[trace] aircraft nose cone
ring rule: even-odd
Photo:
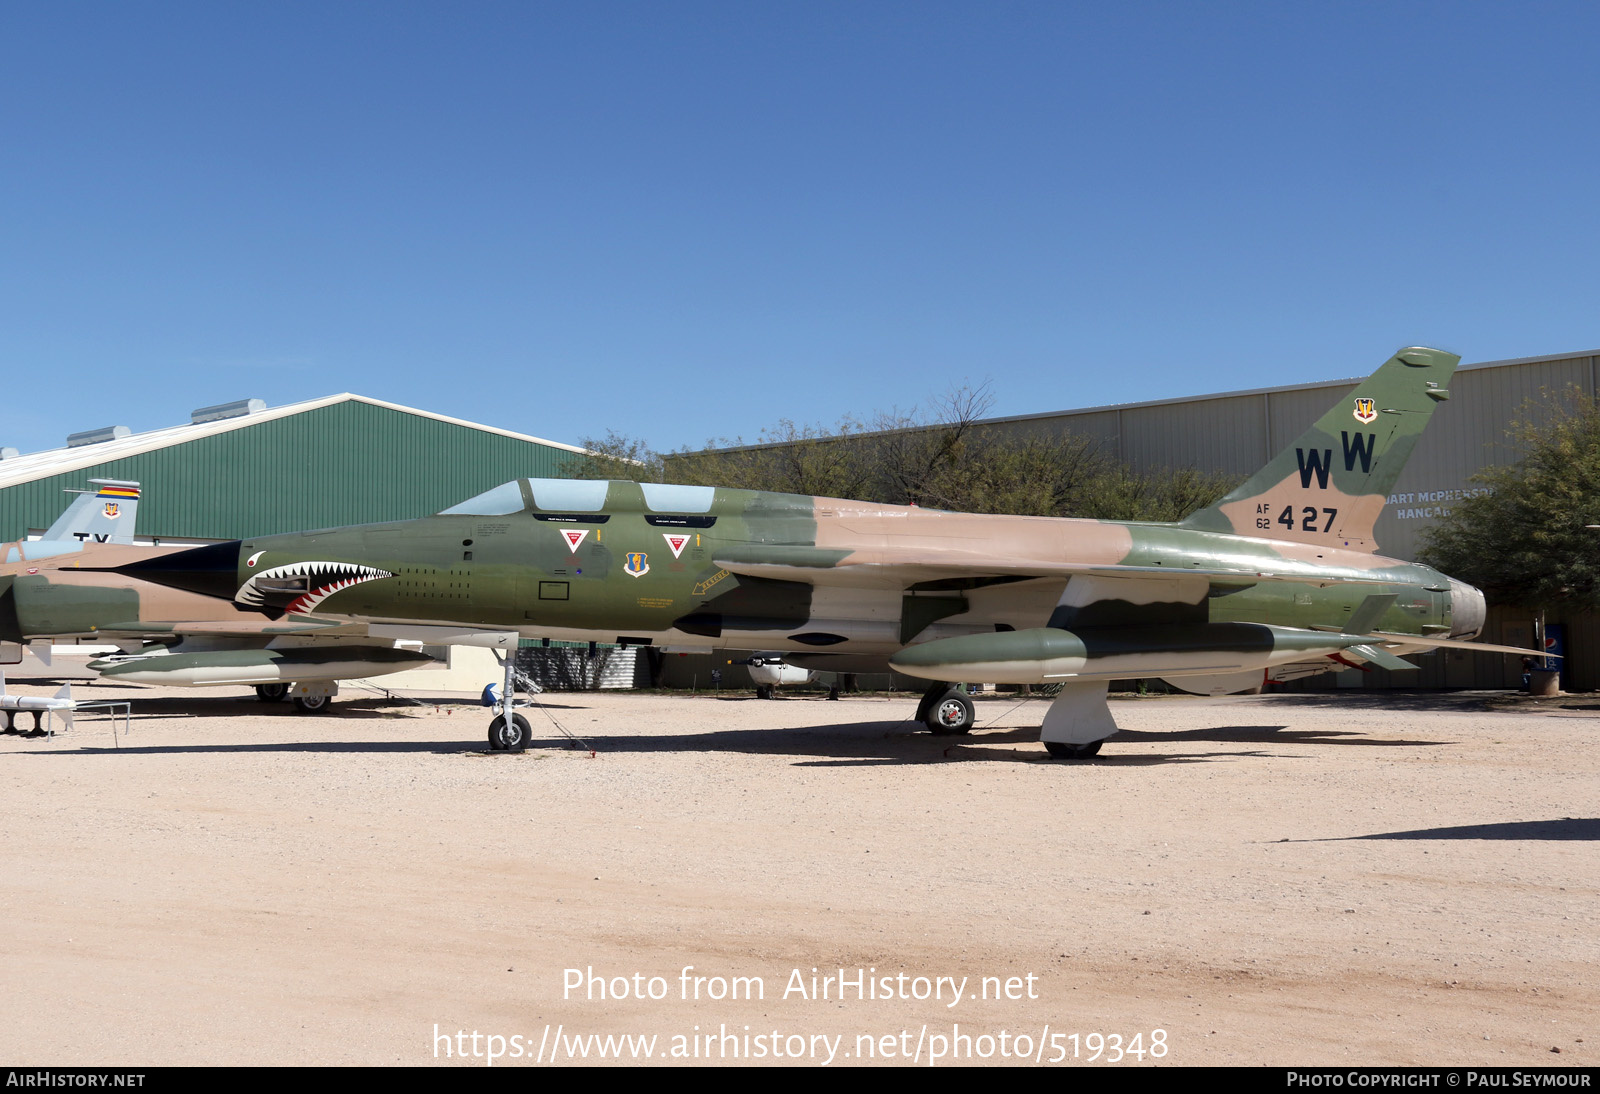
[[[1486,607],[1484,595],[1480,590],[1463,582],[1450,578],[1450,586],[1452,627],[1450,637],[1454,639],[1470,639],[1476,637],[1482,630],[1486,617]]]
[[[241,541],[234,540],[166,554],[148,560],[131,563],[116,569],[119,573],[181,590],[231,601],[239,586],[237,574]]]

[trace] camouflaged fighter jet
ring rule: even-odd
[[[1212,690],[1239,690],[1275,672],[1327,671],[1355,663],[1412,669],[1399,655],[1444,646],[1501,650],[1467,643],[1485,621],[1482,594],[1427,567],[1377,556],[1373,525],[1396,476],[1438,403],[1459,358],[1434,349],[1401,350],[1256,475],[1215,505],[1174,524],[976,515],[826,498],[693,486],[543,479],[518,479],[420,520],[264,537],[201,548],[127,569],[142,578],[224,598],[309,630],[338,621],[374,626],[419,622],[530,637],[665,647],[775,651],[806,667],[866,672],[887,667],[933,681],[918,714],[935,733],[962,733],[974,724],[972,703],[945,681],[1061,685],[1042,727],[1042,740],[1056,757],[1090,757],[1116,729],[1106,703],[1108,681],[1139,676],[1218,683]],[[530,733],[522,717],[502,708],[490,727],[492,748],[521,748]]]

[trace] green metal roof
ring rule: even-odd
[[[100,444],[27,455],[0,462],[0,541],[19,539],[31,528],[46,528],[70,500],[63,490],[85,488],[90,477],[139,481],[142,489],[138,536],[221,539],[416,517],[436,511],[517,476],[562,477],[578,452],[577,448],[352,395],[341,395],[218,422],[154,431]]]

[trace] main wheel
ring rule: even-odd
[[[952,688],[951,683],[937,682],[928,686],[919,700],[918,706],[914,717],[916,721],[927,723],[932,713],[935,703],[944,697]]]
[[[1074,744],[1066,742],[1052,741],[1043,741],[1051,757],[1063,759],[1087,759],[1097,755],[1103,742],[1098,740],[1084,744]]]
[[[772,685],[757,685],[755,689],[755,697],[759,700],[770,700],[774,698],[774,689]]]
[[[959,735],[968,733],[975,725],[975,709],[970,699],[958,692],[951,692],[936,701],[927,717],[926,723],[931,732],[937,735]]]
[[[521,714],[512,714],[508,723],[504,714],[497,716],[491,721],[488,732],[488,741],[490,750],[520,752],[526,748],[531,738],[531,726]]]
[[[331,707],[332,696],[326,695],[304,695],[292,697],[292,703],[302,713],[323,713]]]
[[[284,683],[269,683],[271,684],[256,685],[254,690],[259,701],[264,702],[278,702],[287,698],[290,684]]]

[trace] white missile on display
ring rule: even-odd
[[[64,729],[71,730],[73,723],[73,713],[77,706],[71,695],[71,683],[65,684],[51,697],[18,696],[7,692],[3,670],[0,670],[0,720],[4,721],[3,732],[17,732],[14,721],[19,712],[32,712],[35,732],[41,731],[41,722],[46,713],[60,717]]]

